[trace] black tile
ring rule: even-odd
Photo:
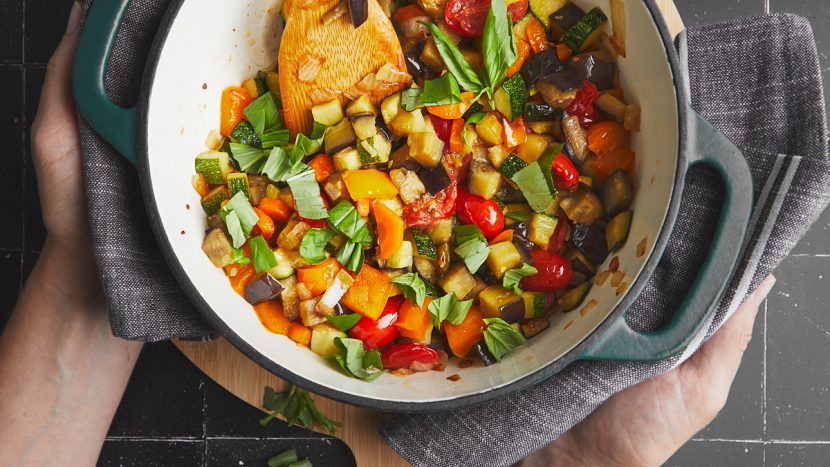
[[[67,19],[73,2],[69,1],[57,2],[53,0],[26,0],[25,23],[25,63],[46,63],[59,42],[66,28]]]
[[[680,449],[663,465],[667,467],[722,467],[726,466],[733,467],[757,467],[763,465],[764,447],[761,443],[727,442],[716,441],[690,441]]]
[[[21,253],[9,251],[0,251],[0,334],[6,324],[19,295],[21,262]]]
[[[289,427],[285,421],[277,419],[273,420],[264,427],[258,422],[266,415],[263,411],[251,406],[211,380],[206,377],[205,390],[205,436],[256,437],[287,438],[296,437],[302,438],[307,437],[324,436],[296,426]]]
[[[764,0],[680,0],[675,2],[686,27],[694,27],[726,21],[740,17],[763,14],[764,12]]]
[[[351,450],[341,441],[336,439],[263,439],[259,438],[237,439],[224,438],[218,439],[207,438],[205,467],[250,466],[264,466],[270,457],[290,449],[295,449],[300,459],[309,459],[315,466],[338,467],[350,467],[357,465]]]
[[[766,446],[766,465],[771,466],[826,466],[830,457],[830,445],[826,444],[801,444],[775,443]]]
[[[26,126],[25,133],[26,137],[25,148],[26,159],[24,167],[25,173],[25,203],[24,220],[25,236],[24,243],[26,251],[41,251],[46,235],[46,231],[42,219],[36,174],[31,159],[31,142],[29,136],[31,132],[31,126],[36,114],[45,75],[45,68],[41,66],[27,66],[25,70],[25,82],[26,101],[25,110]]]
[[[170,342],[164,342],[145,345],[109,431],[109,436],[160,437],[203,437],[203,407],[204,401],[203,374],[194,366]]]
[[[109,440],[105,442],[97,463],[98,467],[195,467],[203,465],[205,443],[201,440],[174,441],[162,440]]]
[[[0,3],[0,63],[22,63],[23,7],[23,0],[5,0]]]
[[[0,249],[21,249],[23,245],[23,218],[22,214],[23,198],[23,143],[22,132],[23,102],[22,98],[23,80],[23,67],[18,65],[0,65],[0,141],[3,141],[3,162],[0,166],[0,198],[8,209],[5,214],[6,219],[0,229]]]

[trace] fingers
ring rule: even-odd
[[[81,8],[77,2],[73,2],[66,30],[61,41],[50,59],[48,65],[38,111],[38,120],[52,121],[67,118],[74,118],[74,103],[72,97],[72,68],[80,32]]]

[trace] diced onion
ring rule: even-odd
[[[347,7],[346,2],[341,0],[336,6],[325,13],[321,19],[321,25],[327,25],[345,15],[348,11]]]
[[[313,105],[318,105],[326,103],[338,98],[341,93],[339,91],[333,90],[329,88],[316,88],[309,92],[309,97],[311,100]]]
[[[325,59],[324,57],[308,55],[306,55],[301,61],[299,65],[297,74],[298,80],[305,82],[311,82],[316,78]]]

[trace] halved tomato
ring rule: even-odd
[[[445,19],[447,24],[453,31],[462,36],[467,37],[477,37],[482,35],[487,15],[491,4],[491,0],[449,0],[446,7],[445,14]],[[520,20],[527,13],[528,7],[528,0],[506,0],[507,8],[513,22]]]

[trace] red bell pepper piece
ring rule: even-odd
[[[598,115],[592,103],[598,98],[599,94],[597,87],[591,82],[587,80],[583,82],[583,87],[577,92],[574,101],[565,109],[569,115],[576,115],[579,119],[581,126],[586,129],[590,127],[593,123],[597,121]]]
[[[552,171],[554,175],[554,183],[557,189],[562,190],[568,190],[578,185],[580,176],[578,170],[571,161],[564,153],[560,153],[555,158],[552,165]]]
[[[363,341],[365,349],[374,349],[386,346],[398,337],[398,328],[394,325],[398,317],[398,312],[405,300],[401,295],[389,298],[380,316],[376,320],[363,316],[348,332],[349,336]]]

